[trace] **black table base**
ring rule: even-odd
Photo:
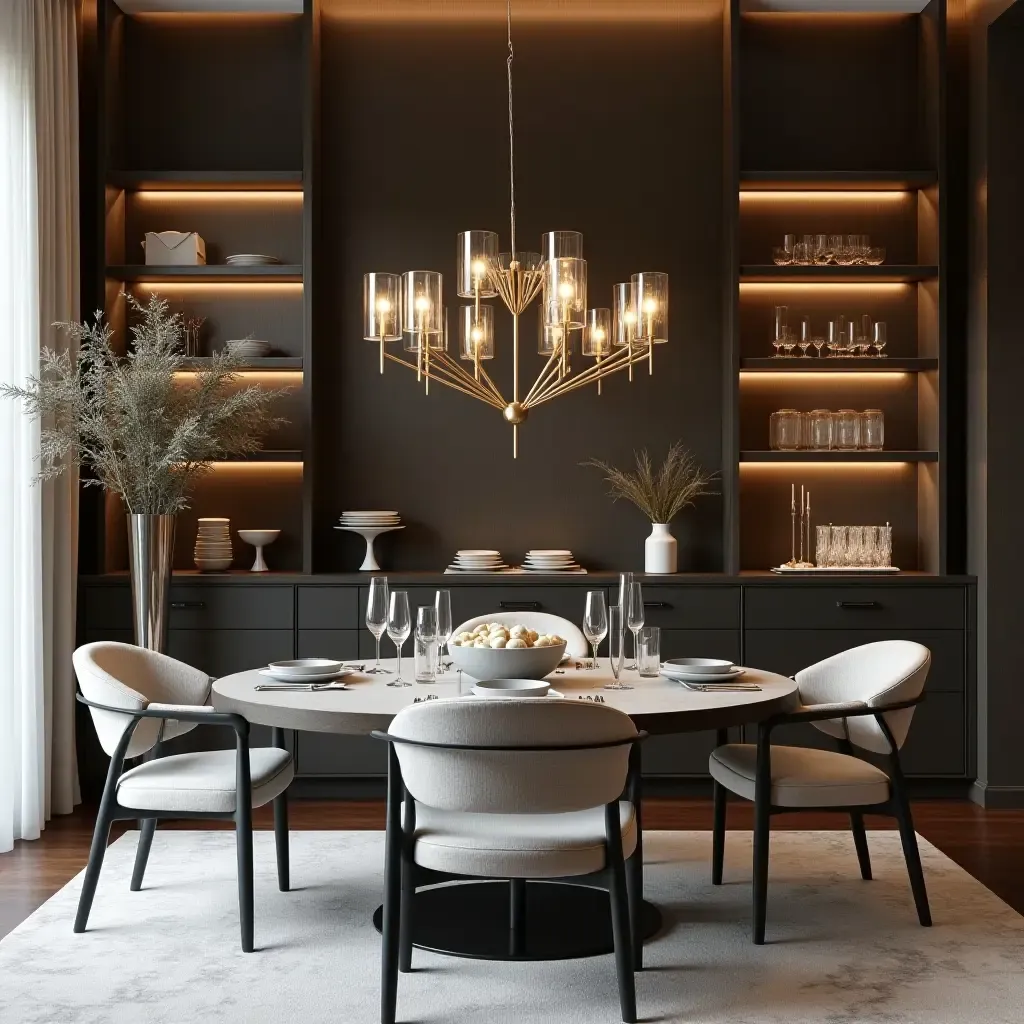
[[[613,951],[609,897],[606,889],[562,882],[527,881],[523,927],[512,930],[510,914],[510,882],[489,880],[446,884],[417,890],[413,906],[413,946],[442,954],[478,959],[525,961],[573,959],[607,954]],[[645,900],[641,906],[641,934],[645,941],[661,930],[661,912]],[[381,931],[383,908],[379,906],[373,916],[374,927]]]

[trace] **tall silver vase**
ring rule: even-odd
[[[136,645],[159,652],[165,652],[170,604],[170,588],[176,519],[174,514],[129,514],[127,518],[134,635]]]

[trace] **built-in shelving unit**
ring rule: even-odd
[[[172,190],[283,191],[301,191],[303,182],[302,170],[290,171],[195,171],[155,170],[130,172],[117,170],[109,172],[109,183],[116,188],[139,191],[146,190]]]
[[[740,188],[746,191],[760,190],[773,191],[832,190],[870,191],[910,190],[930,187],[938,183],[935,171],[870,171],[866,170],[768,171],[742,170],[740,180]]]
[[[126,266],[109,266],[106,273],[110,279],[125,282],[156,283],[199,283],[203,282],[268,283],[302,283],[302,268],[298,266],[277,264],[252,266],[218,265],[181,266],[148,265]]]
[[[795,266],[767,264],[763,265],[743,265],[740,269],[740,281],[747,282],[811,283],[906,283],[923,281],[937,276],[938,268],[934,266],[912,266],[890,265],[866,266]]]
[[[790,358],[784,357],[744,357],[740,359],[739,368],[741,372],[776,373],[856,373],[870,372],[887,373],[899,372],[912,373],[938,370],[938,359],[930,357],[827,357],[823,358],[795,356]]]
[[[301,370],[303,366],[303,361],[301,357],[265,357],[255,361],[238,365],[235,369],[238,372],[250,373],[267,371]],[[210,367],[212,363],[212,357],[197,357],[186,359],[182,367],[187,370],[200,370]]]
[[[852,450],[740,451],[740,462],[763,463],[840,463],[863,464],[899,462],[912,463],[938,462],[938,451],[906,451],[886,449],[887,450]]]

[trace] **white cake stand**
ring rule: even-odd
[[[359,568],[360,571],[379,571],[380,567],[376,559],[373,545],[376,537],[383,533],[404,529],[404,525],[397,526],[373,527],[361,527],[335,526],[334,529],[356,533],[363,537],[366,543],[366,552],[363,562]]]

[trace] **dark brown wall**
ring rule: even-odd
[[[511,431],[496,411],[436,385],[426,399],[411,373],[393,365],[378,377],[376,347],[360,339],[361,275],[368,270],[436,269],[444,273],[453,336],[459,302],[453,290],[456,232],[477,226],[498,230],[508,246],[506,103],[502,22],[354,23],[326,18],[323,28],[322,227],[327,244],[319,267],[317,372],[336,382],[339,398],[330,414],[318,415],[318,470],[328,465],[314,528],[324,530],[343,507],[398,508],[410,526],[394,543],[394,561],[409,569],[443,566],[457,547],[494,546],[516,559],[529,547],[570,546],[589,567],[640,567],[646,526],[640,512],[608,501],[600,474],[578,464],[592,455],[622,464],[644,445],[660,456],[674,440],[682,438],[709,468],[719,468],[722,223],[722,26],[719,17],[687,22],[520,24],[515,29],[519,247],[536,249],[543,229],[581,229],[589,262],[589,305],[611,306],[612,285],[639,270],[663,270],[671,275],[671,340],[656,351],[656,375],[606,381],[603,397],[590,387],[536,409],[521,431],[521,457],[511,460]],[[722,568],[721,499],[711,498],[678,524],[684,570]],[[502,388],[511,389],[510,316],[497,310],[499,358],[489,367]],[[521,320],[524,379],[530,381],[542,364],[535,352],[537,309],[532,306]],[[324,569],[351,567],[360,541],[340,537]]]

